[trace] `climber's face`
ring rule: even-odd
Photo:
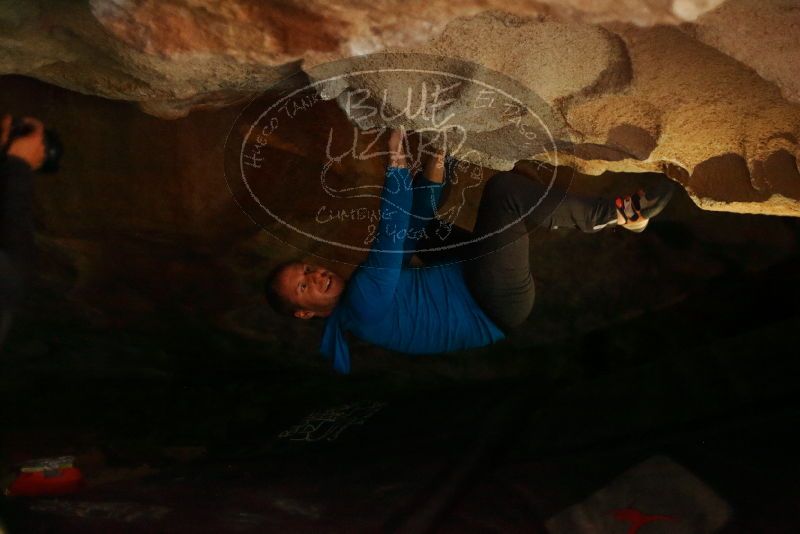
[[[281,272],[276,281],[278,292],[286,299],[294,304],[297,309],[294,313],[295,317],[306,319],[314,317],[326,317],[333,311],[345,287],[344,279],[335,273],[313,264],[299,262],[290,264]]]

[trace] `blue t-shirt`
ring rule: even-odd
[[[415,249],[415,239],[435,215],[443,185],[422,179],[415,185],[407,168],[388,168],[381,201],[381,219],[368,257],[354,272],[337,306],[327,319],[320,349],[326,358],[333,360],[334,369],[341,373],[350,373],[350,353],[343,333],[349,331],[361,339],[388,349],[410,354],[430,354],[448,352],[488,345],[504,338],[504,334],[483,312],[468,290],[459,264],[412,268],[406,266]]]

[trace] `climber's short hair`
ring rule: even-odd
[[[280,276],[284,270],[292,265],[297,264],[298,260],[290,260],[282,263],[273,268],[267,275],[264,286],[264,291],[266,299],[269,304],[277,313],[287,316],[294,316],[294,314],[299,308],[292,302],[278,291],[278,281]]]

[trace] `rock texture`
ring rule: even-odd
[[[337,58],[380,51],[390,47],[421,45],[443,30],[453,18],[475,15],[488,9],[502,9],[520,15],[553,14],[564,20],[600,22],[623,21],[638,24],[677,23],[691,20],[719,4],[721,0],[553,0],[509,3],[502,0],[475,0],[464,2],[414,0],[406,2],[291,0],[264,2],[257,0],[95,0],[76,2],[66,0],[19,2],[5,0],[0,3],[0,26],[1,72],[23,74],[81,92],[142,103],[145,110],[162,117],[176,118],[201,105],[219,106],[261,90],[305,61],[308,66]]]
[[[793,0],[771,0],[767,2],[756,0],[728,0],[725,4],[699,18],[695,25],[687,26],[686,30],[696,38],[752,68],[763,78],[776,84],[786,99],[800,104],[800,77],[797,72],[800,61],[800,4]]]
[[[87,94],[137,102],[147,112],[163,118],[183,117],[194,109],[222,107],[248,98],[301,67],[309,72],[331,60],[385,50],[414,50],[467,59],[515,79],[540,96],[558,113],[574,144],[559,153],[561,158],[584,173],[599,174],[606,170],[664,172],[682,184],[702,208],[740,212],[798,215],[800,195],[797,158],[800,123],[798,59],[800,49],[799,10],[793,0],[553,0],[518,2],[500,1],[323,2],[319,0],[286,0],[276,3],[251,0],[93,0],[83,3],[64,0],[49,2],[0,2],[0,72],[23,74]],[[483,150],[482,163],[498,169],[538,155],[524,149],[491,117],[477,117],[472,143]],[[391,81],[374,80],[373,87],[392,86]]]
[[[584,173],[597,174],[608,171],[664,172],[682,184],[697,203],[705,209],[800,216],[800,181],[796,164],[800,151],[800,106],[783,98],[780,89],[737,61],[672,27],[640,28],[620,24],[603,27],[573,23],[567,24],[544,17],[532,19],[496,12],[453,21],[442,34],[418,51],[462,58],[510,76],[545,100],[562,117],[549,125],[568,130],[574,146],[559,151],[558,158]],[[506,128],[507,122],[498,118],[492,123],[467,127],[471,135],[467,145],[481,154],[474,161],[500,169],[510,169],[516,161],[542,156],[525,150]],[[351,90],[388,88],[398,78],[375,76],[351,82]],[[451,110],[464,115],[469,100],[462,94]],[[430,127],[424,120],[418,119],[410,128]],[[533,50],[531,56],[508,51]],[[352,68],[362,67],[362,61],[355,59]]]
[[[618,148],[629,156],[616,161],[595,160],[575,163],[582,170],[593,174],[605,170],[660,170],[681,182],[699,205],[707,209],[792,215],[799,215],[800,183],[797,179],[797,159],[800,154],[800,107],[783,99],[777,87],[717,50],[687,39],[677,29],[662,27],[644,31],[631,28],[618,28],[630,56],[634,77],[624,92],[599,94],[565,109],[568,122],[583,141]],[[784,162],[783,170],[778,170],[776,158]]]

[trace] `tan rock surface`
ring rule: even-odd
[[[794,0],[729,0],[718,8],[705,14],[697,20],[696,24],[688,26],[687,30],[699,40],[727,54],[755,70],[761,77],[776,84],[786,99],[800,104],[800,3]]]
[[[593,25],[565,24],[545,18],[523,18],[502,13],[490,13],[455,21],[421,50],[451,57],[460,57],[520,81],[522,85],[541,96],[567,122],[551,121],[556,130],[566,127],[576,145],[573,150],[561,151],[557,158],[590,175],[608,171],[664,171],[680,182],[700,206],[707,209],[800,216],[800,181],[796,180],[800,133],[800,106],[784,99],[778,88],[738,61],[672,27],[638,28],[626,25],[610,25],[608,30]],[[481,154],[472,160],[497,169],[510,169],[516,161],[538,156],[523,150],[502,119],[484,112],[482,122],[463,121],[470,135],[466,146]],[[395,75],[378,74],[351,82],[353,90],[369,90],[373,94],[396,90],[399,100],[406,82]],[[463,118],[471,99],[462,93],[449,109]],[[449,66],[468,78],[468,68],[451,61]],[[420,117],[409,126],[419,129],[431,126]],[[419,75],[431,86],[440,81],[429,75]],[[353,69],[363,64],[355,60]],[[347,99],[339,95],[340,104]]]
[[[277,4],[252,0],[93,0],[83,3],[64,0],[49,2],[0,2],[0,72],[24,74],[84,93],[137,102],[147,112],[169,119],[184,116],[194,109],[221,107],[247,98],[301,67],[309,70],[332,59],[389,49],[412,49],[468,59],[516,79],[545,99],[563,118],[576,145],[564,158],[583,172],[598,174],[606,170],[667,172],[685,186],[698,204],[707,209],[798,215],[798,137],[798,86],[798,11],[791,0],[552,0],[517,2],[495,0],[459,2],[413,0],[409,2],[323,2],[319,0],[289,0]],[[494,116],[477,114],[470,118],[471,143],[482,152],[481,163],[499,169],[535,155],[519,146]],[[373,88],[392,85],[376,78]],[[680,29],[653,24],[682,24]]]
[[[602,95],[566,109],[569,124],[589,142],[612,145],[611,133],[621,125],[629,124],[642,129],[637,141],[633,136],[623,149],[634,156],[638,152],[637,142],[644,146],[656,141],[652,151],[645,157],[629,158],[614,162],[593,161],[585,163],[574,162],[582,171],[594,174],[607,170],[652,170],[666,172],[681,182],[700,206],[709,209],[792,215],[798,215],[798,183],[790,177],[797,174],[797,158],[800,154],[800,106],[787,102],[777,88],[740,63],[714,49],[684,37],[677,29],[663,27],[650,29],[616,28],[625,41],[631,60],[634,75],[630,85],[622,94]],[[764,164],[779,153],[785,153],[783,170],[776,174],[777,167]],[[738,172],[730,173],[723,160],[736,160]],[[625,139],[619,139],[616,144],[626,145]],[[675,173],[675,166],[683,170]]]
[[[645,24],[684,22],[714,7],[720,0],[560,0],[509,2],[502,0],[474,0],[463,2],[416,0],[400,2],[292,0],[276,3],[257,0],[110,0],[30,2],[0,1],[0,73],[24,74],[83,93],[141,102],[147,112],[173,119],[202,104],[220,106],[260,91],[289,70],[297,70],[300,60],[309,65],[342,57],[379,51],[391,47],[420,45],[438,34],[454,18],[474,15],[488,9],[503,9],[517,14],[532,15],[551,12],[566,20],[623,21]]]

